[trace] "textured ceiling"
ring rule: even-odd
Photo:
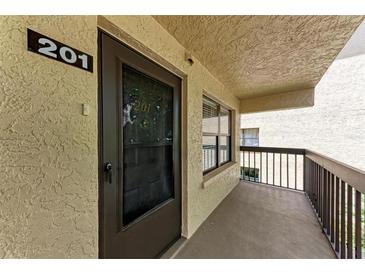
[[[241,99],[300,89],[310,88],[315,86],[339,52],[344,46],[353,32],[363,20],[363,16],[155,16],[153,17],[188,50],[207,67],[210,72],[216,77],[229,89]]]

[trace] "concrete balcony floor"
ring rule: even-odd
[[[193,236],[189,239],[177,254],[175,258],[280,258],[336,258],[319,225],[309,202],[303,193],[251,183],[241,182],[222,202],[212,213]]]

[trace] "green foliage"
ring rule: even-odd
[[[241,167],[241,178],[244,179],[250,180],[259,181],[259,169],[257,168]]]

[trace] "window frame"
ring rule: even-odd
[[[241,146],[245,146],[245,144],[244,140],[257,140],[257,147],[261,146],[260,145],[260,128],[258,127],[254,128],[242,128],[241,130],[242,134],[242,138],[240,138],[240,144]],[[244,131],[247,130],[251,130],[253,129],[257,130],[257,136],[259,137],[255,138],[244,138]]]
[[[202,127],[202,141],[204,136],[211,137],[215,137],[216,141],[215,150],[217,156],[215,160],[215,166],[204,170],[204,166],[202,167],[203,175],[205,175],[231,162],[232,162],[232,120],[233,120],[232,116],[233,110],[224,105],[216,100],[211,98],[209,95],[203,94],[203,98],[202,107],[204,106],[204,99],[214,102],[217,106],[218,122],[218,133],[204,132]],[[221,144],[220,137],[228,137],[228,143],[229,147],[227,160],[223,162],[220,162],[221,158],[220,153],[220,148]],[[221,133],[221,115],[222,109],[228,113],[228,133]],[[202,122],[203,120],[205,118],[202,118]]]

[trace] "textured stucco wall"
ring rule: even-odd
[[[98,254],[97,109],[97,16],[1,16],[0,21],[0,206],[0,258],[69,258],[96,258]],[[183,231],[185,236],[191,236],[194,232],[218,204],[232,189],[238,182],[239,163],[234,165],[213,178],[214,182],[204,189],[201,163],[202,96],[203,89],[226,103],[238,112],[239,101],[197,61],[192,67],[184,61],[185,49],[150,16],[108,16],[107,18],[126,32],[185,73],[187,77],[187,160],[187,187],[186,208]],[[26,31],[27,27],[94,56],[94,73],[90,73],[27,51],[26,44]],[[90,116],[81,116],[81,103],[88,103],[90,107]],[[237,130],[239,127],[239,119],[237,114],[236,119]]]
[[[314,107],[302,109],[288,110],[242,115],[241,120],[241,128],[260,127],[260,146],[295,147],[301,147],[310,149],[363,170],[365,170],[365,89],[365,55],[358,55],[349,58],[339,59],[332,64],[315,89],[315,103]]]
[[[53,257],[96,258],[98,253],[97,244],[98,235],[97,178],[97,118],[96,110],[97,88],[97,73],[90,73],[27,51],[26,28],[32,29],[64,43],[93,55],[95,66],[97,52],[96,17],[66,16],[0,16],[0,198],[0,257],[15,258],[48,258]],[[90,103],[90,116],[81,116],[81,103]]]

